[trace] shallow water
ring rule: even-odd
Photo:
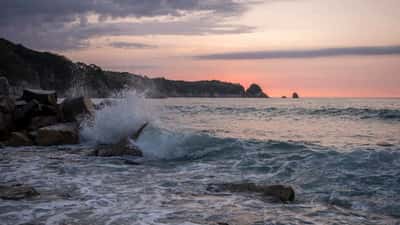
[[[84,129],[84,144],[80,146],[37,148],[0,149],[0,183],[25,183],[33,186],[41,193],[41,197],[20,201],[0,201],[0,224],[157,224],[215,224],[222,221],[231,224],[399,224],[400,216],[400,99],[190,99],[172,98],[161,100],[133,100],[99,113],[94,127]],[[107,142],[130,131],[144,119],[150,120],[152,125],[146,129],[138,144],[145,152],[145,159],[87,157],[83,152],[96,142]],[[255,194],[231,193],[227,192],[217,193],[206,190],[209,184],[248,181],[263,184],[290,183],[297,191],[297,200],[292,204],[276,203]],[[142,165],[131,165],[128,160],[138,160]]]

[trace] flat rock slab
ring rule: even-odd
[[[290,186],[277,184],[278,185],[259,185],[252,183],[226,183],[222,184],[209,185],[207,189],[210,191],[220,192],[221,191],[239,192],[252,193],[258,193],[263,196],[272,197],[276,198],[283,202],[293,202],[295,199],[295,193],[294,189]]]
[[[76,123],[60,123],[62,124],[58,124],[41,128],[37,131],[36,142],[39,145],[44,146],[57,145],[78,144],[79,140],[78,127]]]
[[[35,89],[24,89],[23,92],[21,99],[26,101],[28,102],[32,100],[36,100],[42,104],[46,104],[55,105],[57,104],[57,95],[56,91],[43,90]]]
[[[40,195],[39,194],[33,187],[21,185],[6,186],[0,185],[0,198],[6,200],[19,200],[36,196]]]

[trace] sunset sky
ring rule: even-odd
[[[56,52],[65,55],[74,61],[97,64],[105,69],[131,72],[152,77],[165,77],[169,79],[198,80],[206,80],[215,79],[240,83],[246,87],[253,82],[261,85],[265,92],[272,96],[290,95],[294,91],[298,91],[302,96],[321,97],[400,97],[400,0],[255,0],[243,1],[237,0],[70,0],[3,0],[0,4],[0,36],[34,49]]]

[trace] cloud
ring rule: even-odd
[[[115,48],[130,49],[154,49],[158,47],[159,46],[153,45],[152,45],[141,43],[122,42],[121,42],[113,42],[109,45]]]
[[[0,5],[0,34],[5,38],[25,44],[30,47],[51,50],[58,50],[88,47],[90,38],[114,35],[201,35],[209,33],[232,33],[251,32],[254,28],[246,26],[227,23],[227,18],[238,16],[245,12],[254,1],[224,0],[83,0],[1,0]],[[127,18],[129,21],[116,21]]]
[[[237,52],[224,53],[218,54],[210,54],[206,55],[194,56],[194,58],[202,60],[246,60],[269,59],[286,59],[309,58],[331,57],[342,56],[358,56],[381,55],[400,55],[400,45],[398,46],[372,46],[350,47],[326,48],[317,49],[299,50],[292,50],[270,51]]]

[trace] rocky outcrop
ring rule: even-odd
[[[11,136],[7,142],[7,145],[10,146],[16,147],[25,146],[29,146],[33,145],[33,141],[24,133],[20,132],[13,132],[12,131]]]
[[[9,80],[5,77],[1,77],[0,75],[0,95],[9,96],[9,92],[10,88],[8,81]]]
[[[101,145],[97,146],[95,150],[93,151],[91,155],[104,157],[117,156],[133,156],[142,157],[143,153],[141,149],[134,143],[140,136],[146,127],[147,127],[148,123],[146,122],[135,132],[129,137],[122,138],[122,139],[115,144],[107,145]]]
[[[253,98],[268,98],[268,95],[264,93],[260,86],[256,84],[251,84],[249,88],[246,90],[245,95],[246,97]]]
[[[61,110],[63,114],[63,118],[65,121],[72,122],[77,122],[81,121],[86,117],[93,117],[95,108],[93,102],[87,97],[78,97],[76,98],[68,98],[63,101],[61,105]]]
[[[76,123],[61,123],[63,124],[58,124],[41,128],[37,131],[37,135],[35,140],[37,144],[42,146],[59,145],[78,144],[79,140],[78,127]]]
[[[294,189],[290,186],[282,185],[259,185],[252,183],[226,183],[224,184],[214,185],[210,185],[208,189],[214,191],[223,191],[238,192],[259,193],[265,196],[276,198],[283,202],[293,202],[295,199],[295,193]]]
[[[133,156],[142,157],[143,153],[138,146],[137,146],[128,138],[123,138],[123,139],[118,142],[118,143],[110,145],[101,145],[97,146],[92,155],[97,156],[103,157],[118,156]]]
[[[33,187],[18,184],[10,186],[0,185],[0,198],[6,200],[19,200],[27,198],[29,198],[40,195]]]
[[[300,98],[298,94],[299,93],[294,92],[292,95],[293,100],[294,99],[296,99]]]
[[[7,96],[0,96],[0,140],[4,140],[8,138],[10,134],[14,127],[14,117],[15,101],[11,98]]]
[[[57,145],[75,144],[79,143],[79,132],[78,128],[81,118],[85,118],[88,116],[93,116],[93,104],[90,99],[85,97],[71,98],[65,100],[61,106],[57,104],[57,93],[54,91],[25,89],[21,97],[16,102],[12,97],[0,96],[0,139],[6,146],[19,146],[42,145],[42,146]]]

